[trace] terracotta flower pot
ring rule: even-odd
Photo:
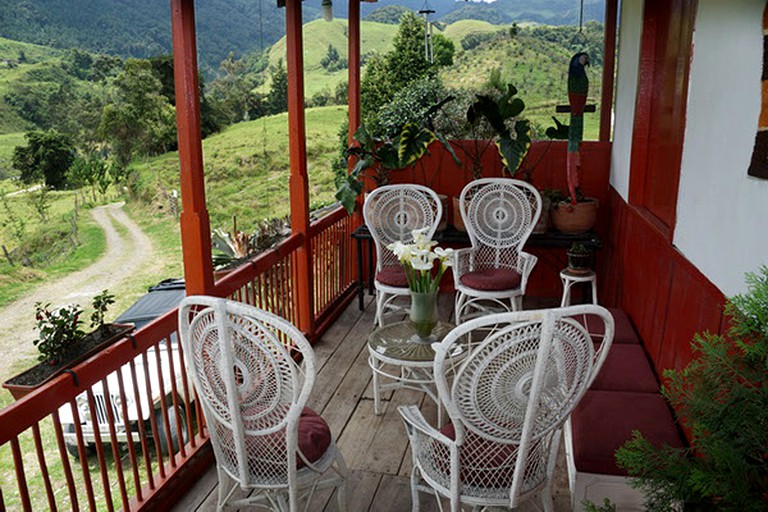
[[[462,216],[461,217],[460,198],[458,197],[452,197],[452,211],[453,225],[455,229],[461,232],[466,232],[466,228],[464,224]]]
[[[542,197],[542,210],[539,218],[532,232],[538,234],[546,233],[549,227],[550,212],[551,206],[551,200],[547,197]]]
[[[443,194],[437,194],[441,202],[442,208],[442,217],[438,226],[437,230],[441,231],[446,229],[448,225],[448,209],[449,205],[448,196]]]
[[[597,216],[598,203],[597,199],[589,198],[573,205],[567,201],[563,201],[553,206],[550,213],[550,219],[553,226],[561,232],[567,234],[578,234],[587,232],[593,228],[595,224]]]

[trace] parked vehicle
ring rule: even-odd
[[[127,443],[126,423],[131,429],[133,442],[139,441],[139,422],[145,422],[147,435],[152,435],[150,416],[155,415],[160,448],[166,454],[177,451],[180,445],[179,429],[183,437],[182,442],[187,440],[187,418],[184,409],[179,405],[175,409],[170,383],[173,378],[171,372],[173,368],[178,393],[183,393],[184,388],[181,378],[181,364],[176,333],[170,339],[170,346],[162,341],[156,349],[150,349],[145,356],[136,357],[134,364],[138,386],[134,389],[130,363],[125,365],[121,369],[128,422],[124,422],[117,371],[106,377],[110,398],[106,398],[103,387],[100,383],[92,387],[98,432],[102,442],[111,442],[108,406],[113,416],[117,442]],[[184,280],[168,279],[154,286],[114,321],[121,323],[134,323],[137,331],[153,320],[177,307],[185,295]],[[86,392],[76,398],[79,420],[87,453],[95,451],[96,434]],[[65,405],[59,409],[67,451],[75,457],[79,456],[75,424],[70,405]],[[171,436],[171,447],[165,434],[165,417],[163,404],[166,410]],[[160,392],[159,375],[165,384],[164,405]],[[183,396],[178,396],[177,404],[184,403]],[[193,390],[190,380],[186,389]],[[147,380],[151,391],[147,391]]]

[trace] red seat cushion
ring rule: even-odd
[[[608,308],[608,310],[614,318],[615,330],[613,343],[639,343],[639,338],[629,318],[625,312],[618,308]],[[601,319],[593,315],[588,315],[585,322],[582,317],[576,317],[583,325],[585,324],[589,333],[594,336],[602,336],[604,333],[604,326]]]
[[[395,266],[391,266],[383,267],[376,275],[376,281],[377,281],[385,285],[396,287],[407,287],[408,285],[406,275],[402,265]]]
[[[460,480],[466,485],[497,488],[511,485],[514,474],[517,446],[513,445],[497,443],[481,437],[467,429],[464,443],[460,453]],[[439,467],[446,473],[450,473],[450,455],[448,451],[440,450],[445,459],[437,461]],[[453,424],[447,424],[439,432],[454,441],[456,436]]]
[[[326,452],[332,441],[331,431],[325,420],[310,408],[306,407],[302,411],[298,423],[298,436],[297,441],[299,450],[309,462],[313,463],[319,460]],[[262,460],[261,471],[268,472],[271,463],[265,461],[273,461],[276,454],[285,453],[285,429],[271,434],[255,437],[246,437],[246,446],[251,457]],[[232,459],[236,459],[235,450],[231,431],[222,432],[223,449]],[[301,469],[306,465],[298,454],[296,455],[297,469]],[[276,469],[277,474],[282,470]],[[274,462],[278,467],[279,463]]]
[[[497,291],[514,289],[519,287],[522,279],[521,274],[514,270],[505,268],[497,269],[483,269],[470,272],[461,276],[460,281],[463,285],[477,290],[490,291]]]
[[[672,414],[665,400],[657,394],[629,392],[592,390],[587,392],[571,416],[574,460],[577,471],[599,474],[626,476],[626,471],[617,467],[615,460],[615,451],[631,438],[632,430],[639,430],[655,447],[665,444],[675,447],[683,446]]]
[[[659,385],[643,350],[639,344],[613,344],[610,348],[608,355],[590,389],[616,391],[631,391],[649,393],[659,393]]]
[[[302,411],[298,425],[298,446],[300,451],[309,462],[313,463],[319,460],[326,452],[332,441],[332,437],[330,428],[324,419],[310,408],[306,407]],[[306,464],[299,458],[297,458],[297,468],[302,468]]]

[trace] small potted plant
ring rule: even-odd
[[[105,315],[110,305],[114,303],[114,297],[105,290],[92,298],[92,312],[90,319],[91,332],[85,333],[82,328],[84,310],[77,303],[54,308],[49,304],[36,303],[35,308],[36,327],[39,333],[38,339],[33,341],[39,352],[38,359],[40,363],[4,382],[3,387],[9,390],[15,399],[19,399],[68,368],[83,360],[107,345],[121,338],[133,329],[134,325],[105,323]]]
[[[591,271],[592,257],[592,251],[582,243],[578,242],[574,242],[567,251],[568,265],[568,270],[574,274],[586,274]]]

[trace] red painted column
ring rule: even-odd
[[[353,140],[353,136],[359,126],[361,117],[360,112],[360,81],[361,77],[360,68],[361,41],[360,34],[360,0],[349,0],[348,21],[348,119],[349,123],[348,138],[350,144]]]
[[[210,225],[206,207],[201,139],[199,95],[194,9],[194,0],[171,0],[175,89],[182,206],[180,220],[185,281],[187,294],[209,294],[213,289]]]
[[[604,52],[602,85],[601,108],[599,140],[606,142],[611,141],[611,125],[614,90],[615,64],[618,0],[606,0],[605,11],[604,40]]]
[[[303,331],[310,337],[314,334],[314,303],[311,241],[309,237],[309,200],[306,152],[306,138],[304,108],[302,15],[301,0],[286,0],[286,23],[288,94],[288,116],[290,179],[289,183],[291,207],[291,224],[293,233],[300,233],[304,235],[302,246],[298,251],[297,288],[298,328]]]

